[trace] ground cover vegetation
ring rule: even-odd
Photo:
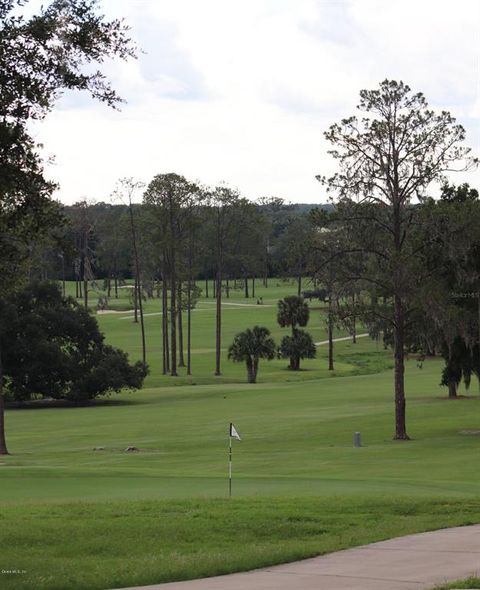
[[[2,577],[2,587],[8,590],[29,590],[36,587],[45,590],[100,590],[230,573],[307,557],[386,539],[398,534],[410,534],[438,527],[465,524],[480,520],[479,500],[463,500],[460,506],[455,502],[439,499],[397,499],[395,504],[385,498],[373,504],[370,498],[307,498],[264,498],[167,501],[88,503],[13,507],[2,521],[1,537],[8,535],[4,558],[26,573]],[[25,533],[20,534],[18,522]]]
[[[451,583],[439,586],[437,586],[432,590],[452,590],[456,589],[458,590],[465,589],[474,590],[480,587],[480,578],[476,577],[470,577],[463,580],[459,580]]]
[[[464,145],[465,131],[449,113],[431,111],[422,93],[413,93],[405,83],[386,80],[377,89],[360,91],[360,117],[346,118],[326,131],[339,171],[329,179],[318,177],[334,196],[330,205],[302,208],[272,197],[252,202],[228,186],[207,187],[175,173],[158,173],[145,187],[133,179],[121,179],[115,191],[116,204],[82,202],[63,208],[51,200],[55,185],[44,178],[41,151],[29,133],[29,123],[48,114],[63,89],[82,90],[114,107],[121,101],[101,72],[88,73],[106,58],[131,58],[136,54],[124,23],[101,18],[94,0],[55,0],[35,17],[23,18],[21,0],[0,0],[0,160],[0,460],[2,513],[2,568],[26,570],[1,579],[14,588],[95,588],[155,582],[247,569],[411,532],[479,521],[475,460],[478,453],[477,396],[465,396],[472,377],[480,376],[480,200],[474,187],[448,185],[445,170],[469,168],[477,164]],[[249,496],[224,502],[227,426],[234,419],[241,426],[242,442],[236,447],[234,496]],[[143,390],[84,407],[52,407],[51,398],[89,399],[101,393],[140,386],[149,367]],[[8,411],[9,435],[14,454],[8,455],[4,425],[5,392],[19,400],[44,397],[46,403]],[[351,438],[356,431],[364,432],[364,447],[352,449]],[[390,429],[392,367],[395,417],[394,440]],[[241,547],[227,543],[237,531]],[[409,432],[406,420],[406,390],[409,396]],[[47,278],[61,284],[61,290],[44,282]],[[257,377],[259,359],[268,359]],[[444,184],[437,196],[434,183]]]
[[[389,422],[391,407],[389,392],[390,371],[366,376],[347,376],[293,383],[230,384],[182,387],[157,387],[119,396],[116,403],[68,410],[52,408],[9,411],[10,441],[15,453],[3,459],[0,495],[3,507],[0,535],[7,549],[1,563],[27,569],[30,577],[7,579],[7,584],[43,588],[110,587],[215,574],[279,562],[403,534],[436,528],[478,522],[478,471],[470,468],[478,453],[477,395],[449,402],[437,381],[442,360],[428,360],[420,370],[413,361],[407,363],[406,383],[411,393],[410,413],[413,441],[407,445],[391,440]],[[228,423],[234,415],[243,437],[234,450],[233,504],[227,498]],[[353,448],[353,432],[362,431],[364,447]],[[137,447],[139,452],[124,452],[128,445]],[[238,534],[235,545],[230,541],[235,530]],[[349,342],[341,342],[338,347],[354,346]]]

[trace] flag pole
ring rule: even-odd
[[[232,494],[232,443],[231,430],[230,428],[229,435],[229,498],[231,498]]]

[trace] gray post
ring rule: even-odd
[[[358,448],[362,446],[361,443],[361,433],[359,432],[355,432],[354,435],[354,447]]]

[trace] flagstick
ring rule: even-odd
[[[232,494],[232,438],[233,437],[229,436],[229,498],[231,498]]]

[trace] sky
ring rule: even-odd
[[[160,0],[100,0],[101,10],[107,17],[124,18],[131,28],[130,35],[142,50],[137,60],[108,62],[103,69],[126,102],[118,112],[77,92],[63,95],[52,113],[34,129],[36,138],[45,145],[45,156],[56,158],[48,168],[48,175],[61,184],[56,197],[67,204],[80,200],[109,201],[117,179],[128,176],[147,183],[157,174],[174,172],[212,186],[224,181],[250,200],[272,195],[293,202],[319,203],[327,201],[325,190],[315,178],[316,174],[331,174],[335,169],[322,133],[333,123],[354,113],[361,88],[373,89],[385,78],[402,80],[414,90],[423,92],[432,108],[449,110],[467,130],[467,144],[480,156],[480,2],[476,0]],[[480,189],[480,171],[451,175],[452,183],[468,182]],[[34,9],[43,2],[31,0],[28,8]]]

